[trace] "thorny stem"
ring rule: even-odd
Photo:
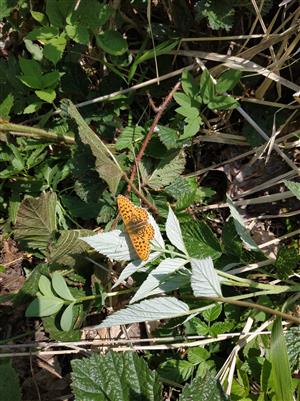
[[[133,182],[136,174],[138,166],[144,154],[146,148],[158,123],[161,118],[163,113],[170,102],[172,98],[174,93],[178,90],[181,85],[181,81],[178,81],[171,90],[163,102],[159,107],[158,111],[148,132],[146,136],[138,154],[135,160],[135,164],[134,164],[131,172],[130,181],[128,182],[127,193],[129,193],[132,186],[133,186]]]

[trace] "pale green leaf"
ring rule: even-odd
[[[193,292],[196,297],[217,297],[222,296],[221,288],[220,284],[220,280],[216,271],[213,264],[211,257],[204,259],[191,259],[192,273],[191,284]]]
[[[168,280],[169,285],[172,278],[168,279],[169,275],[184,267],[188,262],[186,259],[177,258],[171,259],[172,258],[167,258],[160,263],[156,268],[149,273],[147,277],[143,282],[136,293],[131,300],[130,303],[136,302],[151,295],[159,293],[164,291],[160,288],[160,284]]]
[[[61,298],[67,300],[71,301],[75,301],[75,299],[72,295],[63,277],[58,271],[54,271],[52,274],[52,286],[57,295]]]
[[[187,251],[184,243],[180,226],[178,220],[171,207],[169,207],[169,211],[166,223],[166,232],[167,236],[171,243],[173,245],[182,252],[187,255]]]
[[[115,56],[119,56],[123,54],[128,50],[128,46],[127,42],[123,37],[118,31],[111,30],[107,30],[101,34],[97,35],[96,36],[96,41],[99,47],[106,52],[110,54]]]
[[[146,363],[137,353],[131,352],[124,352],[120,353],[114,352],[109,352],[105,355],[100,355],[94,354],[88,358],[74,360],[71,362],[72,366],[72,382],[71,386],[75,395],[77,401],[81,400],[88,401],[132,401],[137,400],[158,401],[162,401],[162,389],[156,372],[150,370]]]
[[[52,297],[56,296],[53,293],[51,285],[51,281],[46,276],[42,275],[41,276],[38,284],[40,292],[45,296]]]
[[[8,119],[12,108],[14,103],[14,97],[12,94],[8,94],[5,99],[1,102],[0,107],[0,117],[3,119]]]
[[[234,204],[231,199],[227,196],[227,203],[228,203],[231,214],[234,220],[234,224],[237,232],[243,242],[246,246],[248,248],[255,251],[260,252],[260,250],[255,242],[251,237],[249,231],[248,231],[242,218],[238,212]]]
[[[123,129],[116,143],[116,150],[131,149],[133,148],[136,143],[140,142],[143,137],[145,136],[145,132],[144,128],[138,125],[134,126],[128,126]]]
[[[89,39],[89,32],[87,28],[81,25],[67,25],[66,28],[66,32],[69,37],[76,42],[80,44],[86,45],[88,43]]]
[[[73,311],[74,303],[71,303],[71,304],[67,306],[61,316],[60,323],[61,329],[64,331],[68,332],[72,328],[73,324]]]
[[[48,316],[54,314],[58,312],[64,304],[64,302],[61,298],[54,297],[39,296],[39,297],[34,299],[27,308],[26,311],[25,315],[28,317],[36,317],[34,316],[41,317]]]
[[[35,93],[38,97],[46,102],[51,103],[55,100],[56,96],[56,94],[55,90],[48,88],[50,89],[36,90]]]
[[[121,325],[141,322],[173,318],[188,315],[189,308],[187,304],[172,297],[160,297],[142,301],[140,303],[131,305],[109,316],[99,325],[94,327],[95,329],[117,325]]]
[[[177,140],[179,136],[176,130],[169,127],[158,125],[157,128],[158,135],[161,141],[166,147],[169,150],[178,147]]]
[[[33,43],[34,42],[28,39],[24,39],[24,41],[26,48],[31,54],[34,60],[39,61],[41,61],[43,57],[43,48],[37,44]]]
[[[287,187],[296,197],[296,198],[300,200],[300,183],[286,180],[284,180],[284,183]]]

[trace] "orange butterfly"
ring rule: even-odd
[[[140,259],[145,261],[148,259],[150,251],[150,240],[154,238],[154,229],[152,225],[148,221],[148,215],[146,209],[140,207],[136,207],[131,201],[122,195],[118,195],[117,198],[118,208],[122,218],[125,225],[126,230],[130,238],[132,244],[136,253]]]

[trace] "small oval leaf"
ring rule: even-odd
[[[72,303],[68,305],[64,311],[61,317],[60,323],[61,329],[64,331],[70,331],[73,325],[73,309],[74,303]]]
[[[56,313],[60,310],[64,303],[63,300],[60,299],[56,297],[46,297],[42,296],[33,300],[29,306],[28,307],[25,313],[26,317],[32,317],[36,316],[41,317],[49,316]]]
[[[43,275],[42,274],[40,278],[38,284],[40,292],[45,296],[52,297],[54,297],[54,295],[52,291],[51,284],[50,280],[45,276]]]
[[[75,299],[70,292],[69,288],[68,288],[66,283],[62,275],[55,271],[52,275],[52,285],[57,295],[66,300],[73,301],[75,301]]]

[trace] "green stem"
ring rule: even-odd
[[[134,287],[132,287],[132,288],[120,291],[118,291],[102,294],[86,296],[78,298],[77,298],[75,303],[79,303],[87,301],[91,301],[103,297],[104,294],[105,298],[111,297],[119,295],[123,295],[126,294],[131,293],[137,289]]]

